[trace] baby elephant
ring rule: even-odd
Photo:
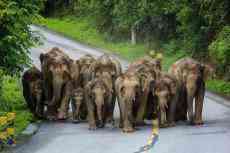
[[[32,113],[37,117],[44,117],[44,105],[43,100],[44,100],[42,84],[42,75],[40,71],[35,67],[32,67],[23,74],[22,79],[23,91],[23,95],[27,104],[27,105]]]
[[[99,128],[103,128],[106,122],[108,122],[110,119],[108,113],[114,110],[109,110],[113,108],[112,105],[111,101],[112,93],[112,89],[110,89],[107,85],[105,81],[107,79],[100,77],[100,78],[96,78],[89,82],[86,87],[86,99],[88,114],[89,128],[90,130],[94,130],[98,127]]]
[[[157,107],[158,115],[160,122],[160,126],[163,127],[173,126],[175,125],[175,121],[174,117],[176,112],[175,112],[178,99],[179,90],[177,80],[172,76],[168,74],[161,74],[161,78],[155,82],[155,89],[153,90],[152,91],[156,98],[155,98],[157,101]]]
[[[83,89],[79,87],[79,88],[73,90],[73,93],[71,103],[72,109],[73,121],[74,123],[78,123],[79,121],[86,120],[87,114],[87,110],[86,105],[84,99],[84,91]]]

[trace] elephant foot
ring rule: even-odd
[[[172,122],[168,123],[169,128],[170,127],[172,127],[176,126],[176,123],[175,122]]]
[[[147,124],[143,121],[137,121],[135,124],[135,126],[143,126]]]
[[[164,124],[160,124],[160,128],[165,128],[169,127],[169,124],[165,123]]]
[[[195,120],[194,123],[194,125],[203,125],[204,124],[202,120]]]
[[[97,129],[96,125],[90,125],[89,128],[89,130],[94,131]]]
[[[48,118],[47,119],[50,121],[56,121],[57,119],[57,117],[52,115],[53,116],[50,115],[46,117]]]
[[[76,123],[80,123],[80,120],[78,119],[73,119],[72,122],[73,123],[78,124]]]
[[[136,130],[132,127],[125,127],[124,129],[123,127],[123,132],[126,133],[132,133]]]
[[[57,117],[59,121],[60,120],[65,120],[67,118],[66,113],[62,112],[59,112]]]

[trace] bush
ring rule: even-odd
[[[29,63],[28,50],[33,44],[37,39],[32,34],[34,33],[30,29],[28,25],[32,24],[33,18],[38,17],[39,7],[38,7],[41,1],[27,0],[1,0],[0,3],[0,68],[9,73],[14,74],[15,72],[19,72],[23,70],[24,66]]]
[[[210,56],[214,59],[216,63],[218,68],[217,67],[218,72],[224,74],[227,80],[230,80],[230,26],[225,26],[218,35],[215,41],[212,42],[209,46],[209,50]]]
[[[228,82],[221,80],[208,80],[207,82],[207,86],[208,90],[219,93],[225,95],[230,96],[230,82]]]
[[[0,110],[3,111],[7,112],[12,111],[21,110],[26,109],[26,104],[23,97],[22,92],[22,88],[21,90],[20,83],[19,78],[18,78],[15,76],[4,75],[2,78],[0,94]]]

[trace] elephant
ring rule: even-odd
[[[159,119],[160,126],[163,127],[171,126],[175,126],[175,117],[177,102],[178,102],[179,92],[180,91],[178,83],[176,78],[173,76],[167,73],[161,73],[161,78],[156,81],[150,88],[154,88],[152,89],[154,90],[150,89],[155,100],[156,101],[152,101],[157,104],[153,105],[156,107],[151,111],[156,111]],[[147,107],[150,108],[152,107]]]
[[[209,65],[203,64],[191,58],[183,58],[172,64],[172,65],[169,70],[169,73],[175,76],[177,79],[179,83],[181,90],[182,88],[180,95],[180,102],[178,106],[177,107],[177,111],[180,112],[178,116],[176,116],[176,120],[187,120],[187,112],[188,114],[188,120],[190,124],[194,124],[196,125],[203,124],[202,115],[203,105],[205,90],[205,81],[212,72],[212,70]],[[195,97],[195,113],[194,115],[193,108],[193,100]]]
[[[47,103],[47,118],[52,120],[61,119],[65,119],[67,118],[69,102],[71,95],[71,91],[73,88],[75,83],[73,82],[77,77],[78,79],[79,71],[75,69],[79,67],[75,65],[78,64],[68,57],[60,48],[54,47],[49,52],[40,54],[41,69],[42,71],[44,81],[43,82],[44,89],[45,99]]]
[[[39,70],[34,66],[33,67],[24,72],[23,76],[22,76],[23,94],[24,97],[28,107],[30,110],[34,115],[35,116],[39,118],[43,118],[44,116],[44,95],[42,86],[43,80],[41,71]]]
[[[118,102],[120,113],[120,123],[119,127],[123,129],[121,130],[126,133],[133,132],[135,131],[135,119],[137,115],[138,108],[140,105],[139,101],[138,100],[139,95],[141,92],[141,82],[139,78],[136,74],[136,73],[130,70],[127,70],[127,71],[116,79],[115,85]]]
[[[145,60],[141,60],[143,59],[135,61],[132,63],[131,63],[128,69],[130,71],[134,71],[137,77],[138,76],[140,80],[140,85],[141,89],[139,95],[140,107],[138,107],[137,114],[135,121],[137,125],[141,125],[144,124],[144,118],[145,118],[147,113],[146,112],[148,106],[149,100],[148,101],[150,90],[150,86],[152,83],[152,82],[156,81],[158,73],[160,73],[156,70],[155,70],[151,63]]]
[[[111,91],[115,91],[115,81],[117,77],[121,74],[122,70],[120,62],[116,59],[111,57],[107,54],[104,54],[98,58],[93,64],[91,64],[90,72],[91,77],[90,78],[92,79],[100,77],[103,79],[103,78],[107,78],[110,76],[112,80],[111,79],[112,83],[107,83],[107,85],[113,90]],[[111,119],[112,117],[112,125],[114,122],[113,115],[113,111],[111,110],[114,110],[116,99],[116,93],[114,92],[112,92],[112,98],[111,107],[113,108],[109,109],[112,111],[108,113]],[[109,80],[107,79],[103,81],[107,82]],[[106,77],[103,77],[104,76]]]
[[[110,112],[113,112],[114,107],[113,109],[111,102],[112,94],[112,88],[110,88],[107,84],[111,79],[109,75],[108,74],[107,78],[104,76],[97,78],[94,79],[87,83],[85,90],[86,100],[87,107],[88,113],[89,130],[94,130],[97,128],[103,128],[107,122],[108,122],[111,120]],[[108,79],[108,80],[106,83],[105,80]]]
[[[86,103],[84,99],[85,99],[84,93],[84,89],[80,87],[77,87],[79,88],[73,90],[73,93],[71,101],[72,110],[73,120],[74,123],[78,123],[79,121],[86,120],[87,114],[87,110]]]

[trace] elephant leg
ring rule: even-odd
[[[75,100],[71,100],[72,116],[74,124],[78,119],[76,111],[76,107]]]
[[[175,95],[174,96],[171,102],[170,103],[168,112],[167,117],[167,121],[170,127],[171,126],[175,126],[175,115],[176,109],[178,98],[178,93]]]
[[[62,98],[61,100],[61,104],[59,109],[58,110],[58,119],[66,119],[68,117],[68,113],[69,105],[71,94],[71,88],[72,90],[71,86],[72,87],[70,82],[67,82],[65,86],[63,92],[64,93]]]
[[[118,97],[118,103],[120,115],[119,126],[119,128],[123,128],[123,117],[124,113],[122,107],[123,106],[124,107],[121,103],[121,99],[119,95]]]
[[[189,96],[188,94],[187,100],[188,112],[188,120],[190,124],[193,124],[193,96]]]
[[[197,125],[203,124],[202,117],[203,104],[205,91],[205,88],[204,81],[198,90],[197,94],[196,92],[195,101],[195,115],[194,124]]]
[[[92,104],[88,104],[87,109],[88,107],[88,118],[89,126],[89,130],[96,130],[96,126],[95,113],[94,106],[93,108]]]
[[[131,106],[127,106],[131,104],[123,102],[121,104],[122,111],[123,113],[122,112],[123,124],[123,132],[126,133],[134,132],[133,124],[131,123],[132,117],[130,117],[132,114],[132,110],[129,110],[133,108]]]
[[[147,104],[147,100],[148,94],[144,94],[140,99],[138,99],[139,106],[136,119],[136,124],[139,125],[143,125],[144,123],[144,117],[146,109]]]
[[[44,115],[44,106],[43,102],[37,102],[36,111],[36,112],[39,118],[40,116],[42,118]]]
[[[115,95],[112,95],[112,96],[108,98],[108,101],[111,102],[107,105],[109,105],[108,108],[108,113],[107,122],[110,123],[114,124],[114,120],[113,115],[116,98]]]

